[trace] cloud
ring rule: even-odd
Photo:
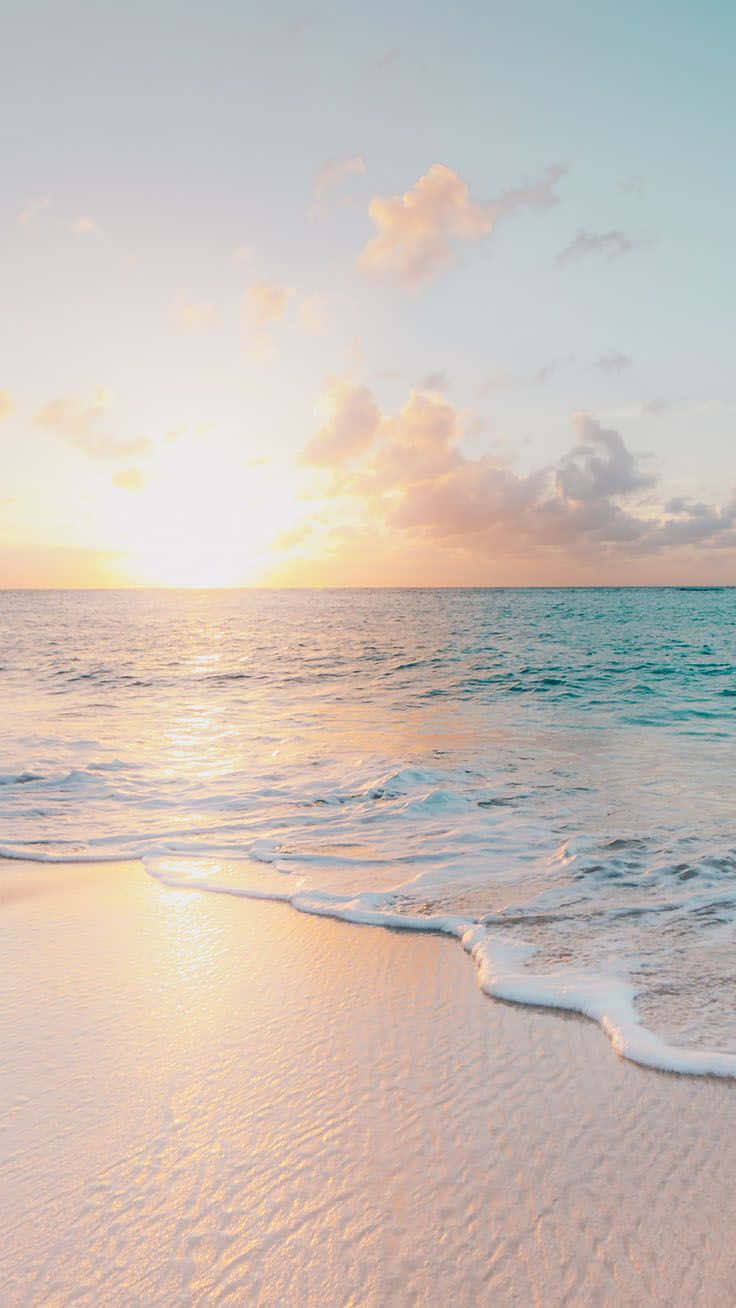
[[[285,288],[276,284],[261,283],[251,285],[247,290],[245,296],[245,314],[248,333],[248,349],[252,354],[263,357],[270,355],[273,349],[273,340],[270,328],[285,317],[290,292]]]
[[[554,357],[527,374],[514,374],[502,369],[498,369],[487,378],[480,388],[479,393],[482,397],[493,391],[518,389],[523,390],[544,386],[558,372],[574,362],[574,355]]]
[[[299,320],[301,328],[309,334],[319,334],[325,330],[327,323],[325,302],[322,296],[315,293],[303,299],[299,309]]]
[[[176,305],[172,308],[171,315],[172,322],[178,327],[193,331],[206,331],[213,325],[216,315],[215,305],[208,302],[184,302]]]
[[[607,354],[601,355],[596,361],[595,367],[606,373],[619,373],[631,367],[633,362],[631,356],[619,351],[612,351]]]
[[[437,370],[427,374],[419,384],[419,391],[437,392],[441,393],[449,389],[447,377],[445,372],[441,370]]]
[[[649,416],[660,416],[668,410],[670,406],[668,401],[661,399],[653,399],[645,402],[642,406],[643,413]]]
[[[45,212],[50,208],[51,201],[49,195],[45,195],[29,199],[23,209],[18,213],[16,221],[19,226],[24,227],[30,226]],[[97,222],[88,216],[83,215],[63,224],[73,233],[79,235],[101,235],[101,230]]]
[[[283,551],[288,551],[297,547],[302,544],[311,535],[312,527],[310,523],[302,523],[289,530],[281,531],[273,542],[273,547],[278,550]]]
[[[100,234],[100,229],[97,223],[91,218],[82,216],[70,223],[70,230],[76,234],[83,235],[96,234]]]
[[[562,165],[551,166],[539,181],[504,191],[493,202],[482,204],[471,200],[468,186],[452,169],[441,163],[434,163],[408,192],[392,197],[374,196],[368,210],[378,232],[367,244],[360,257],[360,266],[369,273],[390,278],[407,285],[417,284],[429,278],[454,258],[454,245],[458,242],[477,242],[490,234],[501,217],[511,215],[524,208],[545,209],[556,203],[555,186],[566,170]]]
[[[49,208],[50,204],[50,197],[46,195],[29,199],[24,207],[18,214],[16,220],[19,226],[25,227],[30,225],[43,212]]]
[[[678,499],[657,505],[658,483],[646,460],[629,449],[620,433],[582,412],[574,418],[574,439],[569,449],[554,462],[521,474],[506,462],[488,454],[470,458],[460,447],[469,425],[468,417],[439,395],[413,391],[396,416],[382,414],[370,391],[344,380],[332,385],[333,419],[306,445],[302,459],[332,474],[324,496],[336,506],[335,520],[351,502],[364,532],[378,533],[399,552],[423,543],[439,550],[459,551],[479,562],[509,559],[537,559],[546,566],[551,557],[587,569],[595,562],[659,555],[668,550],[686,546],[720,550],[736,548],[736,495],[720,507]]]
[[[665,508],[669,516],[661,527],[660,538],[663,545],[686,545],[701,544],[718,540],[721,545],[736,546],[736,497],[720,509],[682,497],[678,497],[669,501]]]
[[[247,263],[253,258],[254,250],[252,246],[243,244],[237,247],[233,253],[233,260],[238,263]]]
[[[375,61],[375,67],[380,70],[387,68],[398,62],[401,57],[401,50],[397,47],[393,47],[388,49],[380,56]]]
[[[294,37],[301,37],[307,32],[319,26],[322,21],[322,17],[316,11],[312,12],[306,11],[294,17],[284,20],[283,26],[285,32]]]
[[[11,393],[7,390],[0,390],[0,421],[10,417],[14,411],[15,407]]]
[[[73,396],[63,396],[49,402],[40,409],[34,419],[35,425],[51,431],[72,447],[91,455],[105,458],[122,456],[133,457],[147,453],[153,447],[148,439],[122,439],[111,434],[103,425],[107,413],[112,401],[111,393],[105,388],[98,388],[91,401],[85,401]]]
[[[456,446],[462,432],[461,418],[454,406],[436,394],[412,391],[408,400],[395,418],[386,419],[384,426],[385,438],[375,459],[376,485],[387,490],[394,489],[407,479],[411,482],[433,478],[455,467],[460,459]]]
[[[614,229],[601,233],[595,233],[581,228],[572,241],[556,256],[556,262],[562,266],[588,256],[598,254],[610,260],[623,256],[636,248],[638,243],[634,241],[623,231]]]
[[[304,461],[319,466],[336,466],[364,451],[370,444],[381,420],[381,413],[375,400],[367,387],[355,384],[346,379],[336,379],[332,384],[326,398],[326,406],[329,411],[329,419],[307,444],[302,456]]]
[[[560,462],[556,470],[555,479],[558,492],[566,501],[591,502],[647,489],[654,485],[654,477],[639,470],[637,459],[626,447],[620,434],[612,429],[605,429],[587,414],[579,414],[575,420],[579,441]]]
[[[366,171],[366,163],[363,154],[356,154],[347,158],[327,161],[316,173],[314,180],[312,203],[308,212],[309,217],[316,217],[321,210],[324,199],[328,191],[332,190],[351,175],[363,175]]]
[[[113,476],[113,481],[114,485],[129,492],[136,492],[142,490],[146,483],[146,478],[139,468],[133,466],[122,469]]]
[[[257,328],[265,328],[280,320],[285,315],[288,297],[288,291],[281,286],[263,283],[250,286],[246,293],[246,304],[249,321]]]

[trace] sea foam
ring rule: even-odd
[[[416,916],[391,911],[390,904],[404,887],[396,887],[390,894],[365,892],[353,897],[267,885],[226,884],[212,876],[192,876],[190,865],[177,866],[167,862],[145,861],[145,871],[168,887],[284,903],[301,913],[328,917],[354,924],[414,932],[437,933],[457,938],[476,964],[478,983],[487,996],[512,1003],[572,1012],[597,1022],[618,1055],[634,1063],[661,1071],[698,1076],[736,1077],[736,1053],[673,1046],[643,1026],[636,1015],[634,987],[620,979],[589,974],[568,968],[552,973],[535,973],[528,965],[535,952],[534,945],[504,943],[493,930],[455,915],[431,914]]]

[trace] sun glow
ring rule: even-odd
[[[160,448],[143,488],[125,496],[125,520],[118,523],[118,536],[126,557],[126,570],[137,585],[186,587],[235,586],[257,583],[273,560],[272,544],[278,534],[293,527],[300,515],[293,470],[271,462],[248,464],[236,451],[204,441],[201,436]]]

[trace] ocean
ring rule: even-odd
[[[475,960],[482,987],[499,998],[579,1011],[600,1022],[618,1052],[647,1065],[678,1071],[736,1075],[736,835],[733,816],[736,767],[736,590],[728,588],[0,592],[0,857],[49,862],[137,860],[142,874],[198,894],[242,895],[287,900],[297,910],[409,930],[454,934]]]

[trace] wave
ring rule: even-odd
[[[510,944],[485,925],[461,916],[450,914],[411,915],[392,911],[389,905],[406,887],[401,885],[388,892],[364,892],[350,897],[321,891],[225,884],[209,878],[177,875],[156,860],[142,860],[147,874],[172,888],[289,904],[296,911],[356,924],[414,932],[443,934],[457,939],[475,962],[479,986],[488,997],[517,1004],[576,1013],[598,1023],[619,1056],[640,1066],[682,1075],[736,1078],[736,1053],[717,1050],[689,1049],[669,1043],[641,1024],[636,1012],[636,990],[628,981],[568,968],[537,974],[526,966],[537,950],[527,942]]]
[[[736,1047],[733,965],[736,871],[731,778],[736,758],[736,590],[706,595],[658,591],[589,591],[148,595],[79,594],[0,598],[0,634],[9,653],[0,676],[0,703],[5,729],[0,767],[0,856],[51,863],[142,862],[168,875],[202,879],[202,891],[233,894],[249,887],[299,909],[409,930],[438,930],[462,940],[495,997],[575,1009],[598,1021],[625,1056],[680,1071],[706,1071]],[[203,875],[205,860],[220,861],[222,873]]]
[[[0,847],[0,858],[49,865],[138,863],[150,877],[171,888],[287,904],[300,913],[329,917],[349,923],[404,931],[441,934],[457,939],[475,963],[479,987],[491,998],[517,1004],[572,1012],[597,1022],[619,1056],[644,1067],[677,1074],[736,1078],[736,1053],[718,1049],[692,1049],[667,1041],[645,1026],[636,1012],[637,989],[628,979],[570,965],[536,972],[530,964],[539,948],[528,940],[509,940],[509,928],[533,929],[541,923],[561,922],[577,915],[549,902],[556,892],[545,892],[515,912],[508,910],[476,917],[459,913],[431,911],[426,900],[423,911],[417,912],[417,884],[423,882],[423,874],[382,891],[368,890],[346,895],[304,885],[306,877],[295,872],[289,856],[275,839],[257,838],[235,856],[201,842],[200,848],[159,841],[139,841],[127,848],[117,841],[115,850],[93,849],[46,850],[33,845]],[[681,905],[668,903],[619,906],[608,911],[612,918],[676,911]],[[217,875],[224,860],[237,869],[238,879],[230,882]],[[713,894],[697,896],[697,909],[713,908]],[[309,867],[310,855],[299,856],[299,867]],[[406,774],[390,778],[398,790]],[[718,901],[733,911],[734,898]],[[571,851],[565,849],[559,856],[568,860]]]

